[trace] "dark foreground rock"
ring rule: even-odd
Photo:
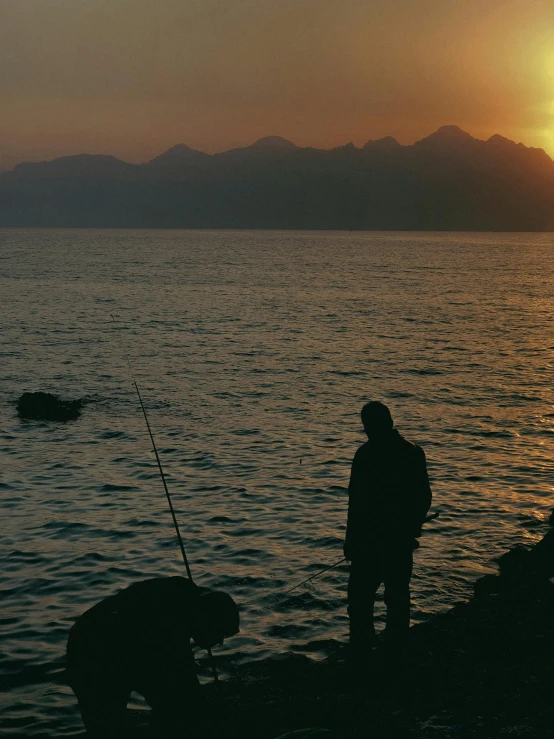
[[[74,420],[80,416],[81,409],[85,401],[81,399],[75,400],[63,400],[54,394],[42,392],[25,392],[20,397],[17,404],[17,412],[21,418],[29,420],[63,421]]]
[[[206,703],[184,719],[182,737],[240,737],[246,739],[274,739],[284,733],[302,728],[325,727],[335,739],[411,737],[421,739],[533,737],[551,737],[554,732],[554,586],[550,580],[554,575],[554,528],[533,548],[518,547],[500,560],[500,574],[477,581],[473,598],[411,629],[409,646],[402,653],[389,652],[382,643],[361,666],[353,667],[346,648],[321,664],[300,656],[269,660],[238,671],[235,677],[217,687],[210,685],[204,689]],[[131,736],[154,737],[144,713],[130,712]]]

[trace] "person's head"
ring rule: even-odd
[[[201,592],[192,616],[192,637],[199,646],[206,648],[210,647],[237,633],[240,627],[240,620],[238,608],[231,596],[223,592],[205,589]]]
[[[375,438],[386,434],[392,430],[393,426],[393,421],[388,407],[382,403],[377,401],[372,401],[364,405],[361,412],[361,419],[366,433],[369,438]]]

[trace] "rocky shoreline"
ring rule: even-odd
[[[245,670],[223,685],[223,700],[227,717],[227,733],[245,737],[270,738],[298,728],[325,727],[338,739],[350,737],[548,737],[554,730],[554,587],[550,579],[554,574],[554,527],[531,549],[518,546],[499,559],[499,575],[487,575],[475,583],[475,594],[470,600],[411,629],[411,640],[407,654],[389,655],[382,644],[376,648],[362,671],[351,668],[346,650],[321,664],[299,657],[271,661]],[[554,510],[549,523],[554,526]]]
[[[410,644],[403,654],[390,654],[380,642],[362,667],[353,668],[346,648],[320,664],[299,655],[275,659],[240,668],[234,677],[216,687],[205,686],[205,707],[199,706],[194,728],[188,725],[182,736],[274,739],[287,732],[317,728],[328,730],[320,735],[336,739],[406,737],[422,739],[521,737],[550,737],[554,731],[554,583],[554,510],[547,535],[532,548],[517,546],[499,559],[499,575],[488,575],[475,582],[473,598],[411,629]],[[132,734],[153,736],[136,712],[131,716]],[[294,736],[305,736],[305,730]]]

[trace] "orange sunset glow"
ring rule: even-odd
[[[0,697],[0,736],[107,739],[547,739],[554,725],[554,395],[554,0],[0,0],[0,293],[2,300],[0,535],[2,541],[0,651],[4,689]]]
[[[209,153],[247,144],[265,135],[278,134],[302,146],[329,148],[352,141],[359,146],[369,139],[390,135],[407,145],[446,124],[454,124],[483,140],[495,133],[554,154],[554,6],[550,0],[373,0],[294,0],[166,0],[158,4],[149,0],[1,0],[0,46],[1,74],[0,169],[9,169],[20,161],[46,159],[82,152],[109,153],[131,162],[145,161],[180,141]]]

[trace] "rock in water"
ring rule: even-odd
[[[21,395],[17,404],[17,410],[20,417],[24,419],[55,421],[63,421],[74,420],[80,416],[80,410],[84,402],[82,399],[76,400],[63,400],[54,394],[42,392],[26,392]]]

